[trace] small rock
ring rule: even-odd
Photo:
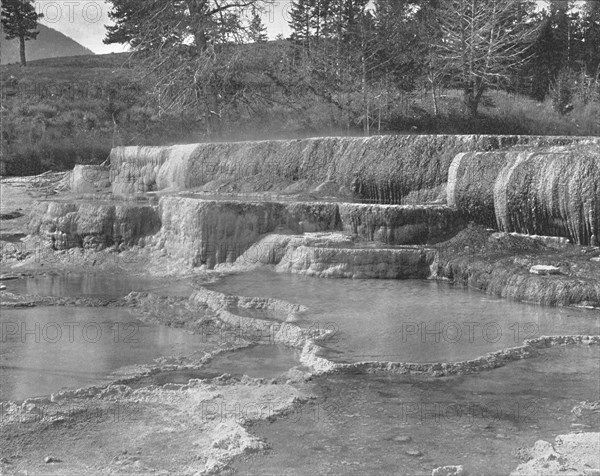
[[[593,258],[589,259],[594,262],[600,262],[600,257],[595,257]]]
[[[418,451],[420,450],[413,449],[412,450],[408,450],[407,449],[406,454],[410,456],[417,457],[422,456],[422,452]]]
[[[576,423],[572,423],[571,426],[572,428],[579,429],[588,429],[592,427],[589,425]]]
[[[535,458],[542,459],[548,461],[556,459],[558,455],[555,451],[553,446],[548,442],[542,440],[538,440],[534,445],[532,452],[532,454]]]
[[[53,463],[58,463],[62,461],[60,459],[49,456],[45,458],[44,461],[46,464]]]
[[[412,439],[410,436],[406,435],[399,435],[395,437],[394,436],[393,441],[400,443],[407,443],[411,441]]]
[[[556,267],[552,266],[544,265],[536,265],[531,267],[529,271],[531,274],[544,275],[549,275],[560,274],[560,269]]]
[[[6,286],[4,285],[0,285],[0,290],[5,290],[6,288]]]
[[[455,466],[446,466],[435,468],[432,472],[432,476],[467,476],[467,472],[464,469],[462,465],[457,465]]]

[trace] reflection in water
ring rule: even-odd
[[[202,342],[202,337],[189,334],[181,330],[162,326],[147,325],[137,320],[134,313],[122,308],[77,308],[39,307],[19,310],[2,310],[0,317],[2,332],[0,339],[0,400],[17,400],[32,396],[53,393],[64,387],[72,388],[105,383],[113,379],[110,374],[123,366],[152,363],[154,359],[164,356],[185,356],[197,351],[211,351],[215,346]]]
[[[233,275],[206,287],[230,294],[278,298],[310,307],[299,325],[335,331],[333,338],[326,345],[326,355],[332,360],[346,362],[372,360],[411,362],[434,362],[467,360],[495,350],[521,345],[523,340],[544,335],[599,334],[600,324],[598,312],[565,308],[553,308],[522,304],[495,298],[482,293],[431,281],[407,280],[328,280],[293,275],[265,272]]]
[[[254,378],[261,378],[270,379],[275,378],[285,373],[290,369],[300,365],[299,360],[300,356],[298,351],[293,349],[276,345],[260,345],[244,349],[235,352],[222,354],[215,357],[206,367],[207,370],[212,371],[218,374],[228,373],[236,376],[247,375]]]
[[[198,369],[169,371],[160,372],[137,380],[129,385],[135,388],[151,385],[163,385],[170,383],[186,385],[190,379],[211,379],[226,374],[239,378],[245,375],[253,378],[274,379],[285,374],[294,367],[304,368],[299,363],[300,356],[298,351],[291,348],[274,345],[259,345],[217,355],[210,362]]]
[[[66,275],[57,275],[39,276],[6,282],[7,290],[13,293],[20,294],[63,297],[68,296],[89,296],[108,298],[125,296],[133,291],[152,291],[162,295],[187,296],[192,292],[192,288],[187,280],[176,281],[138,276],[97,274],[70,274]]]

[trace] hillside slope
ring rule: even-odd
[[[48,58],[83,55],[93,55],[94,53],[67,36],[55,30],[43,25],[38,25],[39,34],[36,40],[30,40],[26,42],[26,56],[28,61]],[[0,36],[2,54],[0,64],[4,65],[19,62],[19,41],[15,39],[13,40],[6,40],[3,30],[0,28]]]

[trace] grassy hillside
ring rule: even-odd
[[[94,53],[67,36],[53,29],[39,23],[38,28],[39,34],[36,40],[26,41],[26,57],[28,61],[49,58],[83,55],[93,55]],[[19,43],[18,39],[6,40],[0,26],[0,36],[2,44],[2,49],[1,64],[4,65],[14,63],[20,62]]]
[[[206,141],[201,117],[193,111],[183,110],[168,114],[160,113],[152,103],[148,85],[133,81],[128,54],[76,56],[32,61],[26,69],[15,65],[0,66],[0,79],[2,83],[2,160],[8,174],[28,174],[70,168],[76,163],[101,163],[115,145],[155,145]],[[391,91],[393,98],[379,114],[371,133],[448,133],[562,135],[600,135],[600,104],[575,104],[569,115],[561,116],[554,112],[549,101],[543,103],[501,91],[490,91],[484,99],[480,117],[475,120],[466,118],[460,114],[460,94],[456,91],[444,91],[440,100],[440,116],[434,118],[429,93],[425,91],[406,93]],[[263,72],[285,53],[285,42],[273,42],[262,45],[243,45],[242,56],[246,62],[237,81],[241,92],[239,101],[223,112],[223,133],[219,140],[240,140],[256,138],[293,138],[323,135],[361,135],[359,109],[354,117],[340,110],[313,91],[290,91],[270,80]],[[358,104],[361,98],[349,98]]]

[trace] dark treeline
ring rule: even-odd
[[[74,163],[101,163],[115,145],[184,143],[214,140],[304,137],[318,135],[397,133],[600,135],[600,1],[549,1],[542,10],[535,1],[491,0],[295,0],[290,8],[290,37],[267,42],[263,0],[111,0],[114,25],[107,28],[106,43],[129,44],[131,55],[93,56],[72,60],[57,58],[23,67],[10,66],[0,69],[4,81],[2,151],[7,172],[17,174],[72,167]],[[92,95],[80,91],[100,91]]]
[[[296,56],[301,58],[317,82],[320,76],[330,87],[349,88],[349,84],[340,85],[345,80],[368,87],[377,84],[392,84],[406,92],[422,86],[431,88],[434,103],[436,86],[462,89],[464,93],[464,108],[466,113],[476,115],[481,97],[486,89],[497,88],[519,92],[541,101],[567,83],[578,87],[590,95],[597,89],[600,75],[600,1],[573,2],[564,0],[550,0],[543,9],[535,2],[503,0],[373,0],[294,0],[291,14],[292,39],[299,48]]]
[[[543,101],[550,96],[555,111],[562,115],[572,111],[574,103],[598,102],[600,75],[600,2],[548,1],[542,9],[538,1],[516,0],[293,0],[290,11],[291,37],[268,45],[259,12],[266,4],[260,0],[183,0],[172,2],[153,0],[113,0],[112,18],[117,24],[108,28],[106,43],[129,43],[144,81],[151,86],[149,97],[159,102],[162,113],[183,110],[202,121],[207,137],[220,137],[229,126],[243,118],[260,121],[286,110],[289,114],[276,120],[280,124],[294,118],[307,123],[296,125],[300,130],[316,117],[350,130],[359,128],[368,134],[375,130],[401,130],[427,116],[436,120],[456,114],[472,125],[493,91],[503,91]],[[278,94],[264,96],[265,87],[275,87]],[[410,108],[397,109],[409,96]],[[454,95],[456,103],[448,107],[449,97]]]

